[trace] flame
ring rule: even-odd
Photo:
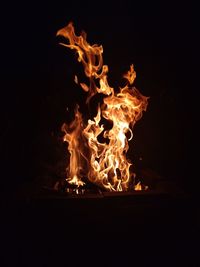
[[[134,82],[137,75],[132,64],[129,71],[122,76],[126,79],[126,85],[117,91],[110,87],[107,80],[108,66],[103,64],[103,47],[96,44],[90,45],[86,39],[86,33],[82,32],[80,36],[75,35],[73,24],[69,23],[67,26],[57,32],[57,34],[66,38],[70,44],[60,43],[60,44],[76,51],[78,55],[78,61],[83,64],[85,74],[89,79],[89,85],[78,81],[77,75],[74,81],[81,86],[84,91],[88,94],[86,101],[88,105],[93,96],[98,93],[104,94],[103,104],[98,106],[97,115],[92,119],[90,119],[85,123],[82,116],[77,107],[75,110],[75,117],[70,125],[63,124],[62,130],[65,134],[64,139],[68,144],[68,150],[70,154],[70,163],[67,169],[68,177],[68,182],[77,186],[82,186],[87,179],[91,182],[109,191],[122,191],[131,188],[138,190],[142,189],[141,183],[134,184],[135,173],[130,173],[131,162],[125,157],[129,147],[128,142],[133,138],[133,134],[132,130],[134,125],[142,116],[143,111],[146,111],[148,97],[143,96],[136,88],[131,86]],[[103,117],[112,127],[108,130],[106,126],[101,123]],[[104,141],[99,140],[104,139]]]
[[[134,190],[135,189],[137,191],[143,190],[142,189],[142,187],[141,182],[138,182],[135,186]]]

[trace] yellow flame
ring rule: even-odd
[[[75,114],[75,118],[69,126],[64,124],[61,130],[65,132],[64,141],[68,142],[68,148],[70,155],[70,162],[68,170],[68,182],[79,186],[84,184],[82,180],[86,178],[103,188],[112,191],[119,191],[126,190],[133,186],[137,190],[143,189],[140,183],[134,186],[134,181],[135,174],[130,174],[130,166],[132,165],[126,157],[129,146],[127,142],[133,138],[132,129],[137,120],[141,119],[143,111],[147,109],[147,97],[143,96],[135,87],[130,87],[133,83],[136,77],[136,73],[132,64],[130,70],[122,76],[127,80],[127,85],[116,92],[109,85],[107,80],[108,66],[103,64],[103,60],[102,55],[103,51],[103,47],[96,44],[92,45],[88,43],[84,31],[79,37],[75,33],[73,24],[69,23],[66,27],[58,31],[57,35],[60,35],[68,39],[69,44],[61,43],[63,45],[76,51],[78,55],[78,61],[83,64],[85,74],[89,79],[89,86],[82,82],[80,85],[84,91],[88,92],[88,96],[86,102],[89,103],[90,99],[97,93],[101,93],[105,95],[102,106],[99,105],[96,117],[88,120],[87,124],[84,123],[81,114],[76,107]],[[106,130],[104,125],[100,124],[102,118],[106,119],[112,126],[111,130]],[[99,142],[100,136],[104,138],[104,142]],[[85,178],[82,173],[83,169],[85,169]],[[126,138],[128,133],[130,133],[130,139]],[[78,83],[77,75],[74,82]]]
[[[135,186],[134,190],[135,189],[137,191],[143,190],[142,189],[142,187],[141,182],[138,182]]]
[[[136,71],[135,73],[133,63],[130,67],[130,70],[122,76],[124,77],[124,78],[128,80],[129,84],[132,85],[136,77]]]

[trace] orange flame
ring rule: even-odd
[[[64,141],[68,142],[68,148],[70,155],[70,162],[68,170],[68,182],[79,186],[83,185],[86,178],[93,183],[97,184],[101,187],[111,191],[118,191],[127,190],[131,187],[138,191],[142,189],[140,182],[136,186],[134,183],[135,174],[130,174],[130,167],[132,164],[127,160],[126,155],[129,147],[127,142],[132,139],[133,135],[132,129],[137,120],[141,119],[143,111],[147,109],[147,97],[143,96],[135,87],[130,87],[133,83],[136,77],[136,73],[132,64],[130,70],[123,76],[127,81],[127,85],[120,89],[118,93],[109,85],[107,80],[108,66],[103,64],[103,47],[95,44],[91,46],[87,41],[84,31],[79,37],[75,33],[73,24],[69,23],[66,27],[58,31],[57,34],[62,36],[69,40],[69,44],[61,43],[62,45],[75,50],[78,54],[78,61],[83,64],[85,74],[89,79],[89,86],[82,82],[80,85],[84,91],[88,92],[87,104],[96,93],[101,93],[106,95],[101,106],[99,105],[96,117],[88,120],[87,125],[84,122],[81,114],[76,107],[75,114],[75,118],[70,125],[63,124],[62,129],[65,132]],[[112,126],[111,130],[106,130],[104,125],[100,123],[102,118],[106,119]],[[100,136],[107,140],[104,142],[99,142]],[[75,75],[75,81],[78,85],[78,79]],[[127,134],[131,135],[128,140]]]

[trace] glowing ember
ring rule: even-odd
[[[78,61],[83,64],[85,74],[89,79],[89,84],[79,83],[77,76],[75,76],[75,82],[81,86],[84,91],[88,94],[86,101],[87,105],[91,101],[93,96],[98,93],[106,95],[103,100],[103,105],[99,104],[96,117],[90,119],[85,123],[77,105],[75,112],[75,117],[70,125],[63,124],[62,130],[65,134],[64,141],[68,142],[68,150],[70,154],[70,162],[67,171],[67,179],[68,183],[76,185],[78,187],[83,185],[89,181],[109,191],[121,191],[131,189],[142,190],[142,183],[135,184],[135,174],[130,172],[131,163],[127,160],[126,155],[129,147],[128,143],[133,137],[132,129],[134,125],[142,116],[142,112],[146,110],[147,106],[147,97],[143,96],[136,88],[131,86],[136,78],[136,73],[132,64],[130,70],[123,76],[127,81],[126,87],[120,88],[117,93],[107,82],[108,65],[103,65],[103,47],[96,44],[92,45],[88,43],[84,32],[79,36],[75,35],[73,24],[69,23],[66,27],[58,31],[57,34],[66,38],[69,42],[69,44],[62,43],[60,44],[76,51],[78,55]],[[102,117],[113,127],[108,130],[102,123]]]

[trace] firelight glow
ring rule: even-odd
[[[87,94],[86,104],[89,104],[97,93],[105,95],[103,100],[103,104],[98,105],[97,113],[95,117],[85,121],[77,106],[74,112],[75,113],[74,120],[68,125],[64,123],[61,130],[65,133],[63,140],[68,143],[68,153],[70,153],[70,161],[67,169],[67,182],[78,187],[84,185],[88,181],[108,191],[126,191],[130,189],[138,190],[142,190],[141,183],[135,184],[135,173],[130,173],[131,162],[125,157],[129,147],[128,142],[133,138],[133,134],[132,130],[135,124],[142,116],[143,111],[146,111],[148,103],[148,97],[143,96],[136,88],[132,86],[136,77],[136,73],[132,64],[128,72],[122,76],[126,81],[125,87],[116,90],[109,85],[107,80],[108,66],[103,64],[103,47],[97,44],[91,45],[86,41],[86,33],[82,32],[80,36],[76,36],[73,24],[69,23],[68,25],[57,32],[57,35],[63,37],[68,40],[68,43],[59,43],[62,45],[75,51],[78,55],[78,61],[82,63],[84,68],[84,73],[89,80],[89,84],[79,83],[77,75],[75,81]],[[107,129],[102,122],[102,118],[108,122],[113,128]]]

